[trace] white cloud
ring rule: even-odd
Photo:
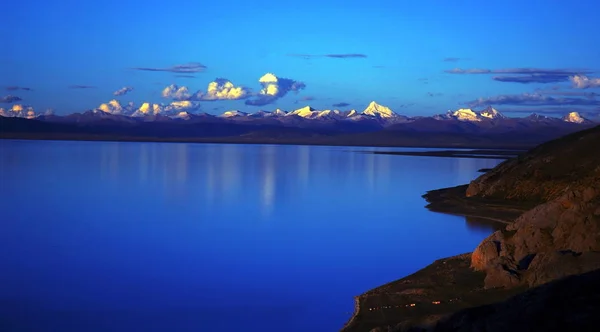
[[[583,89],[592,88],[596,88],[600,87],[600,78],[590,78],[584,75],[576,75],[569,77],[569,78],[572,83],[574,88]]]
[[[121,96],[126,94],[132,91],[134,89],[131,87],[126,86],[114,92],[113,95],[117,96]]]

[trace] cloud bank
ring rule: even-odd
[[[150,67],[135,67],[130,69],[143,71],[164,72],[180,73],[187,74],[194,73],[203,72],[207,67],[197,62],[191,62],[189,63],[180,65],[176,65],[171,67],[166,68]]]
[[[367,58],[367,55],[363,54],[353,53],[348,53],[346,54],[293,54],[287,54],[287,56],[303,58],[304,59],[309,59],[321,57],[334,58],[338,59],[355,58]]]
[[[131,87],[124,87],[114,92],[113,95],[117,96],[121,96],[126,94],[132,91],[134,89]]]
[[[502,110],[503,113],[524,113],[529,114],[533,113],[555,115],[563,115],[572,112],[577,112],[581,114],[586,115],[590,117],[598,116],[600,113],[600,108],[585,108],[581,107],[561,106],[547,106],[542,108],[538,107],[530,107],[526,106],[522,107],[518,106],[512,107],[503,107]]]
[[[558,98],[538,93],[523,93],[525,94],[513,95],[502,95],[486,98],[481,98],[466,103],[471,107],[482,107],[490,105],[512,105],[535,106],[600,106],[600,100],[592,99],[587,99],[568,97],[562,97]]]
[[[84,85],[72,85],[68,87],[71,89],[91,89],[96,88],[96,86]]]
[[[0,97],[0,103],[11,103],[23,100],[20,97],[11,95],[7,95],[7,96]]]
[[[334,104],[331,106],[338,107],[346,107],[350,105],[350,103],[342,102]]]
[[[32,91],[32,89],[27,87],[15,86],[9,86],[5,88],[8,91],[14,91],[21,90],[28,91]]]
[[[452,57],[447,57],[442,60],[445,62],[457,62],[463,60],[467,60],[466,58]]]
[[[443,71],[450,74],[503,74],[505,75],[491,77],[493,80],[501,82],[508,82],[525,84],[534,83],[553,83],[569,81],[571,77],[589,73],[589,70],[579,69],[551,69],[529,68],[488,69],[476,68],[467,69],[456,68]]]

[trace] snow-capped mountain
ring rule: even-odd
[[[477,122],[482,121],[482,116],[471,109],[467,108],[468,109],[457,109],[459,110],[453,112],[449,111],[449,115],[454,118],[460,121],[475,121]]]
[[[492,107],[490,106],[478,112],[473,110],[469,108],[462,108],[455,111],[450,110],[445,114],[434,115],[433,118],[437,120],[455,120],[471,122],[479,122],[488,120],[503,119],[508,118]]]
[[[503,130],[502,128],[520,128],[536,126],[567,126],[595,124],[576,112],[572,112],[561,118],[533,114],[527,117],[509,118],[491,106],[479,111],[468,108],[463,108],[432,116],[421,116],[409,117],[395,113],[391,108],[372,102],[360,113],[353,109],[348,111],[333,109],[318,110],[308,105],[288,112],[277,108],[273,111],[263,110],[252,113],[236,110],[230,110],[218,115],[199,113],[199,102],[187,100],[177,100],[164,104],[145,102],[137,106],[132,103],[122,104],[115,99],[100,105],[92,111],[65,116],[51,115],[39,115],[34,112],[33,108],[16,104],[8,109],[0,109],[0,116],[7,117],[36,118],[43,121],[85,123],[103,120],[133,122],[167,121],[175,118],[177,122],[200,123],[231,123],[239,122],[245,125],[259,124],[263,125],[308,128],[322,128],[359,131],[364,130],[369,131],[386,128],[393,130],[400,128],[429,132],[459,130],[464,132],[480,128],[487,130]]]
[[[226,118],[243,117],[248,116],[248,113],[237,110],[229,110],[231,111],[227,111],[220,115],[220,117]]]
[[[501,113],[491,106],[488,106],[488,107],[481,111],[479,113],[480,116],[489,119],[505,119],[506,117]]]
[[[396,117],[398,115],[394,112],[388,107],[378,104],[374,101],[372,101],[362,113],[364,115],[372,116],[377,117],[384,118],[384,119]]]
[[[319,112],[315,109],[309,106],[306,106],[299,109],[292,111],[288,112],[285,116],[298,116],[304,118],[312,118],[317,116]]]

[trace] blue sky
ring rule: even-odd
[[[576,109],[591,117],[600,113],[600,57],[600,35],[597,31],[597,15],[600,5],[597,1],[517,1],[487,2],[466,0],[446,1],[386,1],[316,0],[269,2],[231,0],[222,2],[184,1],[179,2],[94,0],[85,2],[61,0],[46,2],[27,0],[4,5],[5,11],[1,35],[6,46],[0,56],[0,96],[12,95],[22,99],[11,102],[32,106],[39,112],[51,107],[59,114],[86,111],[115,98],[122,103],[135,102],[170,103],[170,99],[161,97],[161,90],[171,84],[188,87],[191,92],[206,91],[208,83],[222,77],[250,92],[241,100],[200,100],[200,111],[217,114],[230,109],[249,111],[299,108],[308,104],[318,109],[332,109],[334,104],[347,103],[342,109],[364,109],[371,100],[390,107],[399,114],[430,115],[461,107],[481,108],[489,104],[501,111],[564,113]],[[252,96],[263,88],[257,80],[267,73],[303,83],[303,88],[286,89],[281,85],[277,96],[265,100]],[[191,73],[140,70],[133,68],[166,69],[191,63],[201,63],[202,71]],[[122,96],[113,96],[114,91],[127,86],[134,89]],[[10,100],[5,98],[0,107],[11,107]],[[259,100],[259,106],[247,105],[249,100]],[[472,69],[486,69],[488,73],[476,74]],[[352,57],[332,57],[324,55],[356,55]],[[461,72],[444,72],[459,67]],[[573,83],[572,76],[577,76],[579,84]]]

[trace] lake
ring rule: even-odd
[[[0,331],[122,332],[139,331],[338,331],[352,314],[354,296],[413,272],[440,258],[470,251],[493,230],[487,225],[465,223],[465,218],[426,211],[421,195],[428,190],[467,183],[479,175],[476,170],[496,166],[501,160],[382,155],[359,152],[366,151],[426,151],[430,149],[254,145],[40,141],[0,140],[0,211]]]

